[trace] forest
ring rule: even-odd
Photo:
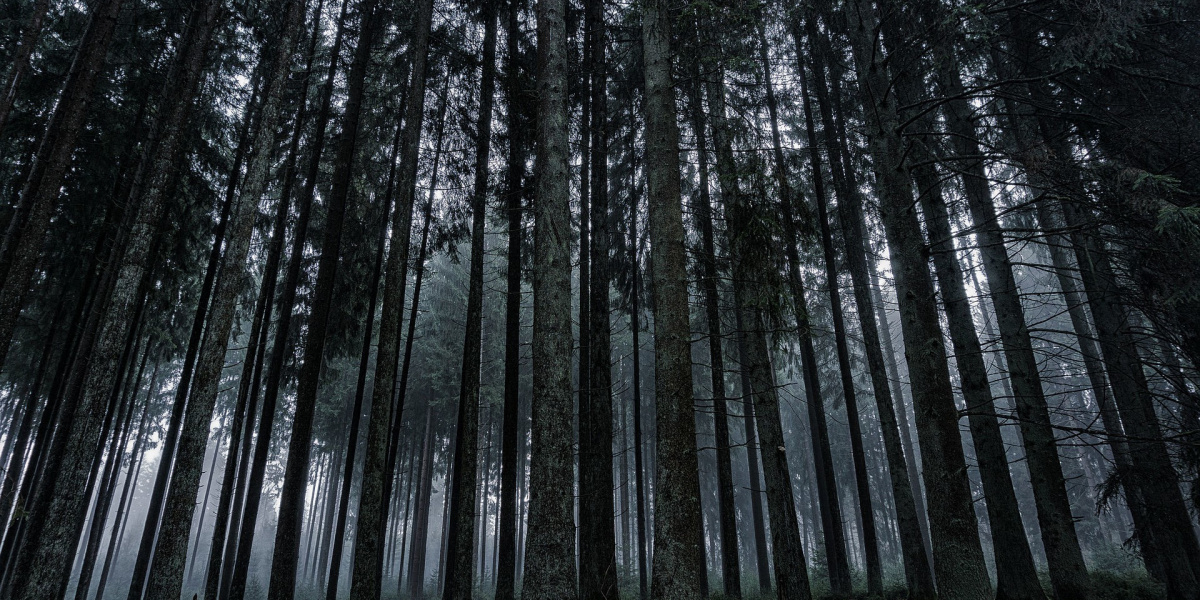
[[[0,0],[0,600],[471,600],[747,599],[1200,600],[1200,0]]]

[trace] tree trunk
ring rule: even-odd
[[[236,476],[244,477],[248,444],[243,444],[242,439],[248,436],[254,421],[254,403],[257,398],[257,375],[260,371],[267,329],[269,329],[270,309],[278,263],[278,253],[282,246],[281,224],[277,214],[274,237],[266,266],[250,335],[250,344],[246,351],[234,413],[221,487],[206,573],[205,598],[216,599],[224,562],[225,547],[230,523],[236,520],[230,515],[238,513],[229,509],[233,499]],[[250,129],[259,90],[257,79],[251,86],[254,90],[244,110],[235,158],[226,183],[226,194],[222,217],[210,254],[205,280],[206,287],[210,290],[220,258],[220,244],[233,200],[241,178],[242,166],[250,139]],[[195,329],[202,319],[202,311],[207,309],[208,302],[202,296],[193,325],[193,339],[199,339],[201,333]],[[286,203],[280,203],[280,207],[286,212]],[[249,386],[254,382],[253,395]],[[272,265],[271,256],[276,260]],[[281,197],[288,197],[285,192]]]
[[[899,135],[895,102],[875,40],[876,18],[870,3],[858,0],[845,8],[858,78],[861,101],[866,111],[869,147],[874,162],[882,216],[901,310],[903,331],[924,462],[924,477],[930,500],[931,530],[935,572],[941,598],[984,599],[992,596],[976,523],[948,367],[932,281],[927,267],[920,225],[912,199],[911,181],[904,162],[904,147]]]
[[[112,433],[109,443],[106,468],[92,513],[90,530],[88,534],[75,596],[77,600],[85,600],[88,594],[96,560],[102,540],[103,531],[120,471],[120,465],[126,445],[133,412],[133,406],[149,356],[149,347],[143,353],[142,361],[136,370],[129,371],[131,378],[125,381],[124,398],[118,406],[117,422],[124,421]],[[135,341],[135,354],[137,344],[140,340]]]
[[[810,15],[803,20],[815,61],[810,64],[813,71],[825,142],[838,203],[838,213],[856,304],[888,466],[908,592],[911,598],[933,598],[935,591],[929,557],[926,553],[919,511],[924,510],[916,503],[919,487],[914,489],[910,468],[915,469],[917,465],[907,462],[883,355],[868,274],[868,264],[864,249],[868,239],[862,220],[862,201],[857,192],[857,185],[850,185],[842,146],[839,140],[829,99],[830,92],[824,72],[824,63],[829,60],[819,41],[815,19]],[[797,69],[801,83],[807,134],[815,172],[819,172],[820,161],[805,68],[802,63]],[[803,56],[799,21],[793,21],[793,33],[798,56]],[[827,237],[826,217],[822,217],[823,238]],[[831,92],[840,97],[840,89]],[[901,401],[899,407],[902,412],[904,407]],[[832,254],[831,245],[827,253]]]
[[[532,353],[533,375],[529,525],[522,599],[576,598],[575,539],[573,517],[573,469],[571,365],[571,297],[569,245],[570,217],[570,191],[566,63],[565,0],[537,0],[538,93],[537,152],[535,172],[539,181],[535,203],[534,312]]]
[[[833,242],[820,154],[817,144],[815,129],[803,66],[799,68],[812,174],[813,189],[820,231],[835,339],[835,344],[850,434],[852,460],[859,503],[859,518],[864,547],[868,594],[879,595],[883,594],[882,572],[877,533],[869,483],[863,437],[850,358],[838,280],[837,257]],[[919,545],[914,545],[910,548],[919,549]]]
[[[26,455],[33,430],[34,417],[38,407],[43,385],[57,337],[52,326],[46,338],[39,364],[38,371],[26,394],[24,410],[15,437],[4,474],[3,482],[0,486],[0,523],[7,525],[13,516],[13,508],[17,498],[17,491],[26,462]],[[42,408],[42,418],[46,419],[52,410],[48,402]],[[58,320],[60,314],[57,310],[52,324]],[[11,429],[7,438],[14,438]]]
[[[777,390],[768,351],[765,326],[761,310],[748,305],[746,296],[761,296],[763,291],[753,275],[748,278],[747,263],[754,261],[744,244],[735,259],[735,293],[738,297],[736,310],[742,311],[739,344],[750,385],[747,402],[754,405],[755,418],[761,438],[765,491],[771,523],[771,535],[775,561],[776,593],[780,599],[808,600],[811,596],[806,560],[804,556],[791,483],[791,472],[788,465]],[[737,212],[744,208],[732,207]]]
[[[388,435],[387,468],[383,486],[383,498],[390,500],[393,496],[392,490],[397,471],[396,465],[400,438],[402,434],[403,406],[406,400],[413,348],[415,340],[415,330],[419,311],[423,280],[425,275],[434,197],[437,186],[444,134],[445,118],[448,103],[449,77],[442,88],[436,120],[434,152],[428,193],[422,214],[422,228],[416,265],[416,271],[407,331],[400,369],[399,381],[395,384],[392,420]],[[388,520],[389,501],[382,505],[383,513],[380,519],[381,525]],[[379,566],[382,576],[382,559]]]
[[[479,114],[476,130],[476,160],[471,204],[472,216],[469,282],[457,421],[457,431],[453,463],[447,562],[445,576],[444,600],[470,600],[473,590],[473,571],[475,507],[477,491],[480,370],[482,345],[484,233],[495,86],[497,31],[497,0],[485,0],[482,14],[485,24]],[[486,508],[482,517],[486,523]],[[486,502],[486,488],[482,491]]]
[[[217,461],[220,455],[220,440],[226,430],[224,420],[217,430],[216,441],[214,445],[213,455],[209,464],[208,475],[203,499],[200,504],[199,520],[196,526],[185,582],[190,583],[194,577],[195,566],[199,555],[199,545],[203,535],[203,529],[209,508],[209,500],[212,490]],[[230,440],[234,439],[231,434]]]
[[[965,403],[986,505],[997,572],[997,598],[1027,599],[1044,598],[1019,509],[993,396],[960,265],[957,258],[947,209],[937,175],[931,164],[922,164],[912,169],[920,194],[920,202],[929,236],[931,252],[938,280]]]
[[[257,79],[251,86],[253,91],[244,109],[241,137],[233,166],[227,178],[226,192],[217,226],[214,232],[207,265],[191,327],[186,350],[162,452],[139,545],[138,556],[134,568],[132,588],[136,589],[139,597],[144,586],[160,524],[160,518],[170,476],[170,468],[161,468],[164,464],[169,465],[173,462],[194,373],[197,355],[204,337],[206,318],[211,305],[211,298],[218,270],[221,265],[222,251],[231,212],[242,175],[241,166],[251,140],[250,131],[255,112],[256,100],[260,91]],[[256,78],[265,66],[256,69]]]
[[[415,600],[420,600],[424,598],[429,515],[433,474],[433,457],[432,406],[427,404],[422,446],[420,457],[420,471],[418,475],[418,485],[415,491],[416,506],[414,510],[411,545],[408,567],[409,596]]]
[[[655,314],[655,378],[658,432],[656,443],[657,465],[652,595],[687,600],[701,597],[707,576],[703,558],[703,528],[699,492],[693,400],[685,242],[681,202],[679,160],[679,130],[676,119],[671,47],[672,14],[666,0],[648,0],[644,5],[642,34],[645,86],[646,151],[648,215]]]
[[[246,496],[236,539],[230,539],[229,555],[235,540],[237,545],[231,572],[227,578],[229,589],[227,596],[233,600],[241,600],[244,596],[265,473],[268,460],[276,407],[288,343],[297,289],[299,285],[313,198],[328,126],[333,89],[344,39],[345,25],[349,1],[343,0],[334,41],[330,52],[331,60],[321,94],[321,103],[314,122],[316,128],[312,136],[308,167],[304,187],[300,194],[298,212],[288,266],[278,303],[279,317],[267,372],[256,446],[245,489]]]
[[[586,288],[581,288],[581,306],[587,306],[587,321],[581,320],[581,339],[588,342],[586,356],[581,348],[581,358],[586,360],[587,387],[581,385],[580,422],[579,510],[580,518],[580,593],[585,600],[617,599],[619,595],[616,564],[615,513],[613,490],[613,452],[611,348],[609,252],[611,247],[608,201],[608,137],[606,40],[604,6],[603,0],[590,0],[585,7],[585,35],[588,39],[585,76],[590,76],[590,123],[586,130],[590,137],[590,181],[581,181],[581,186],[590,188],[590,212],[588,238],[589,281]]]
[[[719,65],[710,73],[707,68],[701,72],[709,104],[712,133],[715,148],[717,176],[723,203],[740,203],[740,189],[726,110],[724,72]],[[747,370],[742,367],[743,396],[749,478],[750,477],[752,517],[755,534],[755,547],[760,593],[768,593],[772,588],[765,530],[760,498],[758,462],[757,437],[754,413]],[[704,245],[708,246],[707,235],[702,230]],[[705,34],[712,28],[712,24],[705,24]],[[712,310],[707,308],[710,320],[712,320]],[[705,218],[703,227],[711,227]],[[715,271],[709,279],[715,280]],[[719,325],[719,312],[716,319]],[[743,331],[740,324],[737,330]],[[734,312],[740,318],[740,312]]]
[[[722,327],[720,317],[717,269],[707,153],[706,124],[702,104],[700,55],[689,61],[696,81],[689,91],[689,114],[693,131],[696,138],[699,169],[698,204],[693,208],[695,225],[701,235],[701,282],[708,339],[710,385],[713,407],[718,496],[717,520],[720,528],[720,535],[723,588],[726,597],[741,598],[740,571],[728,424]]]
[[[389,428],[393,415],[392,400],[395,387],[399,329],[404,306],[405,273],[403,268],[408,260],[413,205],[423,120],[429,41],[432,17],[432,0],[420,0],[415,17],[415,33],[411,48],[412,57],[411,82],[407,93],[400,163],[398,197],[392,225],[391,245],[385,271],[386,281],[381,319],[381,331],[376,360],[371,418],[369,422],[362,488],[356,530],[351,597],[376,600],[380,592],[380,569],[383,547],[382,535],[388,498],[384,498],[385,480],[390,478],[388,467]]]
[[[245,269],[258,204],[267,186],[277,124],[291,64],[295,33],[302,28],[305,7],[303,2],[292,1],[287,5],[283,32],[276,41],[266,86],[263,92],[262,113],[251,149],[245,182],[235,210],[231,212],[229,233],[223,258],[223,269],[216,283],[203,345],[197,364],[193,392],[189,397],[185,421],[180,433],[179,444],[163,514],[161,531],[154,551],[153,568],[155,575],[148,583],[147,594],[151,600],[175,599],[181,594],[189,533],[214,408],[224,367],[226,350],[239,299],[250,281]]]
[[[300,530],[307,486],[317,396],[340,253],[345,214],[349,201],[365,84],[375,34],[382,25],[376,15],[377,0],[369,0],[359,7],[362,26],[353,61],[346,78],[348,91],[333,167],[333,179],[326,207],[327,215],[302,364],[299,375],[295,411],[280,499],[280,511],[276,532],[269,588],[269,599],[286,599],[294,596],[300,547]]]
[[[632,276],[630,313],[632,340],[632,372],[635,467],[637,517],[638,558],[639,598],[644,600],[648,598],[648,573],[649,565],[647,523],[647,492],[643,456],[641,375],[640,334],[641,328],[640,293],[640,259],[639,255],[640,241],[637,230],[637,218],[630,218],[630,229]],[[638,206],[638,194],[631,194],[633,202],[631,213],[636,215]],[[633,150],[635,133],[631,127],[629,139],[629,148]],[[629,107],[632,118],[633,107]]]
[[[327,600],[336,600],[346,537],[345,533],[362,416],[369,361],[383,260],[386,246],[386,237],[395,190],[396,160],[403,127],[398,124],[389,160],[390,166],[380,231],[377,241],[378,247],[370,285],[368,311],[364,324],[363,344],[360,354],[359,368],[343,467],[341,488],[336,507],[336,523],[333,530],[329,569],[325,587]]]
[[[782,149],[777,103],[773,88],[765,30],[759,22],[759,50],[766,90],[775,165],[774,172],[778,188],[780,209],[787,261],[787,282],[795,307],[797,333],[799,338],[813,449],[819,505],[832,595],[840,597],[849,597],[852,590],[841,504],[834,468],[817,362],[799,254],[799,240],[795,225],[797,214],[794,208],[794,195]],[[861,446],[861,438],[851,435],[852,445]],[[868,518],[873,531],[873,514]],[[802,207],[802,215],[808,210]]]
[[[524,477],[517,469],[517,457],[519,450],[520,337],[522,236],[522,201],[527,153],[523,107],[529,100],[524,92],[519,43],[520,39],[519,3],[514,0],[508,7],[505,92],[507,103],[507,131],[509,141],[505,190],[505,200],[508,223],[505,315],[505,340],[499,534],[499,561],[496,577],[495,600],[515,600],[517,554],[516,535],[519,525],[516,518],[518,477]]]
[[[115,515],[117,520],[112,529],[100,577],[97,586],[96,600],[102,600],[110,571],[116,559],[116,553],[122,540],[124,523],[128,518],[126,508],[132,505],[132,495],[135,490],[144,453],[144,444],[148,437],[147,420],[150,405],[154,398],[154,392],[157,387],[160,364],[156,359],[138,427],[138,435],[130,456],[129,469]]]
[[[1062,600],[1089,598],[1091,592],[1088,575],[1074,527],[1074,520],[1058,455],[1054,432],[1019,294],[1000,223],[997,217],[982,159],[969,158],[956,163],[970,211],[1004,351],[1026,457],[1029,469],[1042,540],[1056,597]],[[944,109],[953,143],[953,158],[980,157],[981,152],[968,98],[963,94],[958,72],[950,67],[956,50],[945,46],[952,37],[942,37],[939,65],[939,78],[950,97]],[[916,97],[907,98],[902,85],[898,101],[907,104],[920,100]]]

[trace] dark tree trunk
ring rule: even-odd
[[[771,523],[771,535],[774,557],[777,596],[782,599],[808,600],[811,596],[806,561],[803,552],[783,434],[778,394],[768,350],[765,325],[761,309],[748,305],[744,297],[761,295],[762,289],[757,276],[750,273],[751,268],[747,263],[756,260],[744,245],[735,256],[735,295],[739,296],[736,309],[743,312],[740,325],[745,327],[739,339],[740,348],[750,385],[747,402],[754,405],[755,418],[761,438],[765,491]],[[745,208],[731,207],[735,211],[745,212]],[[761,256],[765,249],[759,248],[755,253]],[[744,219],[747,215],[742,214],[733,219]],[[740,230],[738,236],[748,232]]]
[[[929,274],[919,220],[913,204],[910,176],[904,163],[904,145],[899,136],[897,110],[875,38],[876,18],[870,3],[860,0],[847,5],[845,11],[858,77],[861,102],[868,116],[868,144],[874,163],[882,215],[899,300],[906,351],[924,461],[924,478],[930,499],[931,533],[936,578],[941,597],[984,600],[992,595],[977,528],[949,372],[932,279]]]
[[[619,595],[616,564],[614,488],[613,483],[613,451],[611,349],[609,293],[610,278],[609,271],[611,241],[608,208],[608,158],[606,29],[603,0],[590,0],[585,7],[585,35],[588,39],[585,74],[590,77],[590,123],[586,131],[590,136],[590,181],[580,181],[582,186],[590,189],[590,212],[588,238],[589,281],[586,288],[581,288],[581,306],[587,306],[587,321],[581,320],[581,340],[588,340],[588,352],[580,358],[586,359],[587,387],[581,386],[580,427],[579,513],[580,517],[580,593],[585,600],[615,600]]]
[[[646,156],[649,229],[655,315],[655,378],[658,433],[656,443],[655,545],[653,559],[652,596],[689,600],[702,597],[707,575],[703,559],[703,528],[700,502],[693,403],[685,239],[682,217],[679,162],[679,130],[676,119],[671,46],[672,13],[666,0],[650,0],[645,3],[642,36],[645,83]]]
[[[115,385],[119,359],[144,295],[144,277],[152,260],[167,188],[176,163],[176,155],[205,60],[211,33],[216,24],[215,15],[197,8],[191,13],[192,23],[167,78],[160,120],[155,123],[137,178],[144,185],[135,185],[129,197],[137,207],[125,216],[131,222],[120,262],[111,266],[96,294],[107,301],[96,301],[84,335],[95,342],[83,342],[81,356],[63,396],[78,401],[78,408],[64,411],[59,442],[55,441],[43,470],[49,476],[40,483],[27,542],[17,562],[16,579],[11,583],[14,597],[41,597],[61,595],[69,578],[70,558],[76,547],[76,530],[88,502],[80,485],[99,450],[104,416],[103,404]]]
[[[13,515],[13,507],[17,499],[17,488],[26,463],[25,459],[33,429],[34,418],[38,407],[46,374],[50,369],[50,363],[57,338],[52,320],[52,326],[47,336],[39,362],[38,370],[25,397],[25,406],[21,417],[4,474],[3,482],[0,486],[0,523],[7,524]],[[43,404],[41,413],[44,420],[52,411],[50,404]],[[61,313],[61,309],[56,312],[54,322]],[[7,437],[13,438],[11,429]]]
[[[515,600],[516,568],[517,557],[516,532],[519,526],[516,518],[518,477],[524,478],[517,470],[520,376],[520,336],[522,236],[522,203],[527,152],[522,106],[529,101],[522,87],[523,78],[521,73],[519,3],[515,0],[508,7],[505,92],[507,103],[507,131],[509,141],[504,199],[507,218],[507,269],[506,274],[504,384],[499,527],[499,562],[497,567],[495,600]]]
[[[630,218],[631,277],[630,314],[632,341],[632,374],[636,497],[637,511],[637,529],[639,596],[642,600],[649,598],[648,577],[649,563],[647,525],[647,492],[643,456],[641,374],[640,334],[641,330],[640,291],[640,261],[639,252],[640,244],[637,227],[637,218]],[[636,215],[638,206],[638,194],[631,194],[633,201],[630,213]],[[633,150],[635,134],[631,128],[629,138],[629,148]],[[633,110],[631,106],[630,111],[631,118]]]
[[[754,530],[756,563],[760,593],[766,594],[772,591],[771,571],[767,547],[767,540],[763,510],[766,485],[760,474],[759,463],[761,453],[756,424],[757,415],[754,403],[753,386],[750,375],[748,353],[746,348],[744,315],[739,307],[735,307],[740,382],[742,387],[743,405],[749,481],[752,494],[750,504]]]
[[[434,195],[436,191],[444,136],[445,117],[448,104],[449,80],[447,77],[441,93],[436,120],[435,142],[429,189],[423,211],[422,225],[408,326],[400,368],[400,377],[394,388],[394,399],[387,457],[387,476],[383,483],[383,499],[393,499],[392,491],[397,470],[396,464],[400,439],[402,432],[403,406],[405,402],[415,338],[416,324],[419,312],[422,285],[426,271],[426,262],[432,218]],[[387,521],[389,501],[383,505],[381,524]],[[382,559],[379,566],[382,577]],[[385,535],[381,528],[380,535]]]
[[[294,37],[302,27],[305,10],[304,3],[293,0],[286,5],[282,34],[275,42],[263,94],[262,112],[251,148],[246,177],[237,205],[231,212],[222,270],[216,282],[201,352],[198,358],[193,390],[189,397],[185,421],[180,434],[177,453],[163,512],[161,531],[155,547],[152,568],[155,576],[148,581],[147,594],[152,600],[177,598],[182,590],[188,540],[210,427],[224,367],[226,351],[239,299],[251,280],[245,270],[258,204],[266,189],[278,120],[293,55]],[[219,7],[222,2],[212,1]]]
[[[787,284],[795,306],[796,324],[803,364],[804,384],[811,430],[818,497],[831,589],[834,596],[848,597],[852,591],[846,541],[838,487],[834,470],[823,397],[820,387],[819,372],[806,297],[807,293],[801,273],[799,250],[799,238],[795,224],[797,216],[805,217],[806,208],[798,216],[793,202],[799,198],[791,186],[785,157],[783,153],[776,97],[773,88],[765,29],[759,23],[759,53],[765,83],[775,166],[774,171],[777,184],[787,266]],[[851,435],[851,442],[861,450],[861,437]],[[874,529],[873,514],[868,517],[870,529]]]
[[[386,280],[381,318],[381,330],[376,362],[371,415],[368,425],[363,481],[356,530],[351,597],[376,600],[380,592],[380,569],[384,545],[382,537],[388,499],[384,495],[386,482],[390,477],[388,456],[389,430],[393,416],[392,400],[394,396],[398,350],[398,337],[404,305],[405,265],[408,261],[412,214],[423,120],[429,41],[432,17],[432,0],[421,0],[416,7],[414,38],[411,43],[412,62],[411,81],[407,95],[400,157],[398,198],[392,224],[391,246],[385,270]]]
[[[850,434],[852,460],[859,503],[859,519],[864,546],[868,594],[879,595],[883,594],[882,571],[874,513],[870,491],[863,437],[850,358],[838,277],[837,260],[828,211],[821,157],[817,144],[814,122],[803,65],[799,69],[803,100],[803,107],[812,173],[812,181],[821,238],[835,340],[835,344]],[[919,549],[918,544],[911,548]]]
[[[420,469],[417,479],[418,483],[415,493],[416,506],[414,510],[410,553],[407,567],[408,571],[409,595],[414,600],[424,599],[426,559],[428,540],[429,508],[430,508],[433,473],[433,452],[434,434],[431,429],[432,419],[432,406],[428,405],[425,412],[425,421],[420,458]]]
[[[932,598],[935,593],[930,562],[925,547],[919,511],[924,509],[916,503],[920,486],[913,486],[916,466],[907,461],[882,350],[870,287],[869,269],[864,247],[868,240],[862,220],[862,201],[850,176],[843,147],[839,140],[829,99],[830,92],[824,72],[824,63],[829,60],[818,37],[815,19],[810,16],[803,21],[815,60],[811,63],[835,192],[838,198],[838,213],[855,299],[888,465],[908,591],[912,598]],[[805,70],[802,63],[797,70],[801,83],[807,134],[815,171],[819,171],[819,154]],[[799,21],[793,23],[793,35],[798,55],[803,56]],[[826,217],[822,217],[823,238],[827,237]],[[840,98],[840,89],[831,91]],[[905,410],[901,401],[898,409]]]
[[[387,186],[376,255],[370,287],[368,311],[364,325],[363,344],[360,354],[359,368],[352,411],[349,417],[351,421],[343,467],[341,490],[336,506],[336,523],[333,527],[332,542],[328,577],[326,581],[326,600],[336,600],[340,576],[342,557],[344,552],[345,534],[363,407],[376,309],[378,302],[379,283],[386,244],[386,237],[395,189],[396,157],[403,127],[398,124],[389,161],[390,166]]]
[[[485,24],[479,114],[476,130],[476,154],[473,190],[471,200],[472,222],[468,293],[457,421],[457,431],[453,462],[447,562],[445,576],[444,600],[470,600],[473,590],[473,568],[476,485],[476,474],[478,470],[478,414],[482,342],[484,234],[495,85],[497,32],[497,0],[484,0],[483,17]],[[486,524],[486,507],[482,517]],[[482,490],[486,501],[487,490]]]
[[[296,405],[281,492],[279,520],[277,524],[269,588],[269,599],[286,599],[294,596],[300,547],[300,529],[308,478],[316,402],[341,247],[343,228],[354,171],[354,159],[359,132],[365,83],[375,34],[383,25],[375,15],[377,0],[369,0],[359,7],[362,26],[353,61],[347,75],[348,94],[342,119],[342,126],[333,164],[333,180],[326,206],[327,215],[303,358],[298,380]]]
[[[196,358],[203,340],[205,325],[217,273],[221,264],[222,250],[229,219],[241,177],[241,166],[251,140],[250,132],[255,113],[256,99],[259,91],[256,80],[251,96],[244,109],[242,132],[233,167],[229,173],[221,214],[214,232],[207,265],[191,327],[179,381],[176,387],[175,399],[151,498],[135,564],[132,587],[137,589],[140,597],[152,556],[153,546],[158,532],[163,502],[167,491],[170,469],[160,467],[173,461],[177,442],[196,364]]]
[[[976,159],[981,153],[971,107],[956,70],[951,68],[956,50],[946,46],[952,38],[945,36],[938,52],[939,78],[950,98],[944,109],[953,144],[953,158],[971,157],[956,164],[970,211],[1004,351],[1026,457],[1028,461],[1035,505],[1055,596],[1062,600],[1089,598],[1090,594],[1089,578],[1074,527],[1074,523],[1053,429],[1030,336],[1002,229],[996,214],[983,161]],[[898,88],[898,100],[905,104],[920,100],[916,95],[908,96],[903,85]]]
[[[734,158],[731,134],[726,109],[724,72],[719,65],[711,70],[706,68],[701,71],[710,110],[709,118],[715,149],[717,177],[722,200],[728,207],[741,202],[737,166]],[[767,543],[760,495],[763,491],[759,488],[758,449],[754,412],[747,369],[743,365],[742,374],[744,411],[749,476],[752,495],[751,501],[753,525],[755,533],[755,550],[760,592],[767,594],[772,588],[767,550]],[[704,229],[711,229],[710,218],[704,218],[702,226],[702,240],[706,248],[705,253],[708,261],[715,261],[715,252],[710,252],[707,248],[710,244],[709,235]],[[709,42],[715,24],[702,24],[705,34],[704,41]],[[714,371],[717,365],[716,356],[710,340],[710,355]],[[705,277],[713,281],[712,292],[715,297],[715,262],[711,274]],[[713,320],[714,307],[706,309],[709,320]],[[710,323],[710,336],[719,336],[719,331],[713,332]],[[718,381],[714,372],[713,377],[714,388]],[[707,186],[702,186],[702,193],[706,192]],[[719,312],[715,323],[719,326]],[[742,332],[742,326],[738,324],[738,331]],[[742,313],[735,311],[739,319]],[[726,584],[726,594],[730,593]],[[711,206],[707,210],[711,215]],[[716,352],[721,348],[717,344]]]
[[[184,585],[190,585],[194,577],[195,568],[199,553],[199,545],[203,535],[203,530],[209,508],[209,499],[211,495],[218,457],[220,457],[220,440],[226,431],[224,419],[217,431],[213,454],[207,472],[207,480],[203,499],[200,503],[199,519],[195,528],[195,532],[188,563],[188,569]]]
[[[537,0],[538,91],[537,152],[535,172],[539,180],[535,205],[534,300],[532,430],[529,524],[522,599],[529,600],[576,598],[575,536],[573,518],[573,452],[572,443],[571,336],[570,229],[569,120],[567,106],[565,0]]]
[[[968,419],[985,498],[997,571],[997,598],[1044,598],[1020,513],[986,367],[983,361],[984,354],[977,334],[960,264],[957,259],[948,214],[936,173],[929,163],[913,168],[930,241],[930,246],[959,374],[964,401],[969,408]]]
[[[130,455],[129,469],[116,512],[117,521],[113,527],[97,587],[96,600],[102,600],[110,571],[116,559],[116,553],[123,538],[124,523],[129,518],[126,509],[132,502],[132,494],[140,474],[141,462],[144,455],[144,445],[148,436],[147,421],[150,405],[154,398],[154,393],[157,387],[160,365],[156,359],[138,427],[138,435]]]
[[[233,556],[232,572],[222,576],[229,588],[227,596],[233,600],[241,600],[244,596],[266,467],[269,459],[269,448],[284,363],[297,291],[300,281],[304,250],[327,128],[330,117],[332,94],[343,43],[349,0],[343,0],[334,41],[330,52],[331,60],[321,93],[321,103],[315,118],[305,185],[300,194],[297,219],[290,252],[289,262],[278,303],[279,318],[277,323],[267,371],[257,438],[259,442],[255,449],[245,489],[245,500],[240,523],[231,524],[231,530],[239,530],[235,539],[232,535],[226,551],[227,557]],[[252,388],[257,388],[257,375]],[[236,499],[234,515],[238,515]],[[250,406],[254,406],[253,397]]]
[[[707,141],[705,135],[705,123],[698,82],[689,97],[689,110],[696,139],[699,164],[699,178],[698,203],[694,209],[695,226],[701,232],[701,282],[708,338],[710,385],[712,397],[717,470],[718,506],[717,518],[720,530],[721,556],[723,587],[726,597],[741,598],[740,568],[738,550],[727,411],[727,400],[725,396],[725,370],[722,346],[723,342],[717,283],[718,278],[713,227],[713,213],[709,190],[709,169],[707,161]]]
[[[120,466],[126,446],[133,412],[133,406],[149,356],[149,347],[143,351],[143,358],[137,369],[129,371],[131,378],[126,380],[123,393],[125,397],[118,407],[117,422],[124,422],[112,432],[104,473],[91,518],[91,526],[89,530],[75,596],[77,600],[85,600],[88,594],[96,560],[98,555],[105,524],[120,471]],[[140,337],[134,344],[140,343]]]

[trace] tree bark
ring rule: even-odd
[[[700,598],[708,577],[703,559],[703,527],[700,503],[693,400],[685,242],[681,203],[679,159],[679,129],[676,119],[671,46],[673,12],[666,0],[649,0],[644,3],[642,35],[645,88],[646,151],[648,215],[655,314],[655,378],[658,431],[656,449],[655,545],[653,559],[652,596],[688,600]]]
[[[539,181],[535,203],[534,306],[532,355],[533,377],[529,520],[522,599],[529,600],[577,597],[572,487],[574,460],[572,442],[571,338],[570,229],[569,120],[567,106],[565,0],[537,0],[538,96],[537,151],[535,171]]]
[[[149,347],[143,351],[142,361],[136,370],[129,370],[130,378],[126,380],[123,393],[125,397],[118,406],[117,422],[124,422],[111,433],[105,471],[93,509],[90,529],[88,533],[75,596],[77,600],[85,600],[88,594],[92,577],[102,538],[104,527],[115,490],[124,451],[127,445],[129,429],[133,412],[133,406],[149,356]],[[137,343],[141,341],[139,337],[135,342],[135,352]]]
[[[269,459],[269,449],[285,356],[288,352],[288,342],[296,295],[299,283],[313,200],[328,126],[333,88],[343,44],[349,1],[343,0],[334,41],[330,52],[331,58],[321,94],[321,103],[315,119],[305,185],[300,194],[298,212],[288,266],[278,303],[279,316],[267,371],[257,438],[260,442],[256,447],[247,480],[244,503],[240,523],[231,524],[231,529],[239,530],[236,537],[231,536],[226,554],[234,557],[231,574],[222,576],[228,587],[227,595],[234,600],[241,600],[244,596],[266,467]],[[257,390],[257,374],[251,388]]]
[[[585,34],[588,39],[585,75],[590,78],[589,93],[590,123],[586,131],[590,136],[590,181],[581,181],[581,185],[590,188],[589,248],[589,279],[587,287],[581,290],[581,306],[587,305],[587,331],[581,330],[581,338],[588,340],[588,352],[586,356],[587,387],[581,386],[580,423],[579,511],[580,517],[580,593],[585,600],[614,600],[619,597],[616,560],[614,488],[613,483],[613,428],[611,356],[611,333],[609,295],[610,232],[608,186],[608,138],[606,29],[603,0],[590,0],[585,7]]]

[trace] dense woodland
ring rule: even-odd
[[[852,598],[1064,600],[1200,599],[1200,1],[1179,0],[0,0],[0,599],[266,599]]]

